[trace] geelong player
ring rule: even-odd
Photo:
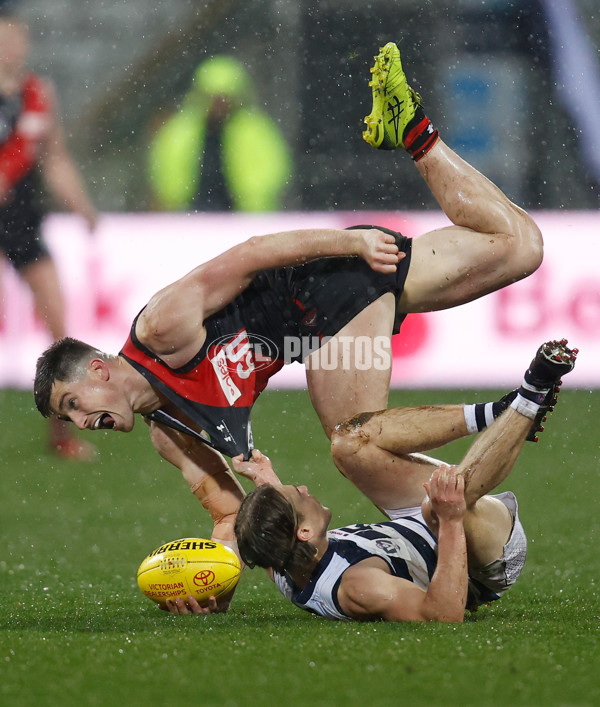
[[[267,567],[279,590],[296,606],[331,619],[462,622],[465,610],[496,600],[516,582],[525,561],[527,540],[519,519],[517,500],[512,492],[489,495],[510,473],[545,396],[575,364],[577,350],[568,349],[565,341],[545,343],[537,353],[511,406],[477,437],[458,468],[421,456],[413,457],[413,474],[407,478],[376,477],[377,494],[390,521],[328,530],[331,513],[302,486],[281,486],[267,459],[256,452],[251,462],[234,459],[234,468],[257,483],[257,488],[245,498],[238,514],[235,530],[242,559],[249,565]],[[392,446],[405,443],[405,428],[411,421],[390,410],[380,413],[370,435],[356,433],[362,422],[354,420],[334,434],[334,444],[344,449],[343,454],[354,454],[371,445]],[[169,602],[172,613],[200,612],[192,596],[187,607],[183,601]],[[423,483],[426,494],[417,506],[413,505],[417,484],[429,476]],[[422,448],[421,427],[412,427],[416,448]]]

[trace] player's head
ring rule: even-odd
[[[129,431],[134,425],[134,414],[125,394],[123,384],[118,375],[118,367],[113,363],[118,359],[101,352],[97,349],[76,339],[66,337],[53,343],[38,359],[34,384],[34,397],[37,408],[43,416],[48,417],[54,415],[73,422],[82,429],[106,430],[113,429]]]
[[[314,497],[310,495],[305,487],[287,486],[274,486],[269,483],[260,486],[248,495],[242,503],[236,519],[235,532],[241,556],[245,563],[252,567],[257,565],[264,568],[272,568],[281,573],[286,570],[292,572],[296,569],[305,568],[315,562],[318,552],[318,545],[325,535],[332,513]]]
[[[44,351],[37,361],[34,385],[34,399],[39,412],[45,417],[50,417],[54,412],[51,407],[51,394],[56,381],[70,382],[80,379],[88,362],[99,353],[96,349],[76,339],[66,337],[56,341]]]
[[[29,40],[29,32],[26,24],[21,20],[10,15],[0,13],[0,63],[11,73],[20,73],[24,69],[30,49]]]

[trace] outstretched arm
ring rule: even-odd
[[[380,272],[393,272],[404,254],[399,253],[393,236],[374,229],[338,230],[329,229],[293,231],[254,237],[196,268],[179,280],[163,289],[153,296],[138,320],[136,332],[139,339],[155,353],[162,357],[170,366],[177,367],[187,363],[204,342],[203,321],[229,303],[246,288],[258,272],[279,267],[299,265],[319,258],[333,256],[360,256],[374,269]]]
[[[164,458],[180,468],[190,488],[206,509],[210,512],[215,524],[212,537],[238,552],[234,531],[235,517],[244,494],[243,490],[231,473],[227,464],[221,455],[197,440],[152,422],[150,423],[152,440],[155,447]],[[280,484],[269,459],[257,450],[253,450],[250,462],[245,462],[242,454],[232,460],[234,468],[241,475],[252,480],[256,486],[266,483]],[[167,599],[166,608],[170,613],[182,615],[221,613],[228,610],[235,588],[228,594],[218,599],[210,596],[208,604],[201,606],[193,596],[188,596],[186,600],[180,597]],[[273,579],[272,572],[267,570],[269,577]]]
[[[438,520],[438,561],[430,584],[426,591],[410,581],[391,575],[386,562],[379,558],[369,558],[348,569],[343,575],[338,594],[338,600],[343,611],[353,618],[360,620],[382,619],[388,621],[421,621],[462,622],[467,598],[468,584],[466,543],[463,522],[465,510],[463,477],[452,467],[443,466],[434,472],[425,487]]]
[[[59,204],[66,206],[70,211],[80,214],[85,220],[90,231],[95,228],[97,220],[97,212],[89,196],[79,169],[75,163],[67,147],[65,135],[59,118],[55,93],[50,83],[47,87],[49,100],[52,109],[49,130],[44,142],[41,159],[42,173],[48,188]]]
[[[200,441],[155,422],[149,422],[151,442],[162,457],[181,470],[183,476],[191,490],[211,516],[213,521],[212,538],[232,548],[237,554],[237,545],[234,532],[235,518],[241,502],[245,494],[240,484],[234,476],[224,458],[217,452]]]

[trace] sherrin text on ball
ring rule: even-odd
[[[163,544],[151,552],[142,562],[137,573],[137,581],[142,592],[156,603],[164,605],[169,598],[181,597],[185,600],[190,594],[202,605],[206,605],[211,596],[218,598],[232,590],[237,584],[241,571],[240,560],[234,551],[219,542],[201,538],[184,538]]]

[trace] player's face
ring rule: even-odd
[[[135,417],[130,405],[122,390],[110,381],[104,380],[93,372],[87,371],[82,378],[72,382],[56,381],[51,394],[51,408],[61,419],[70,420],[80,429],[103,430],[115,430],[128,432],[134,427]]]

